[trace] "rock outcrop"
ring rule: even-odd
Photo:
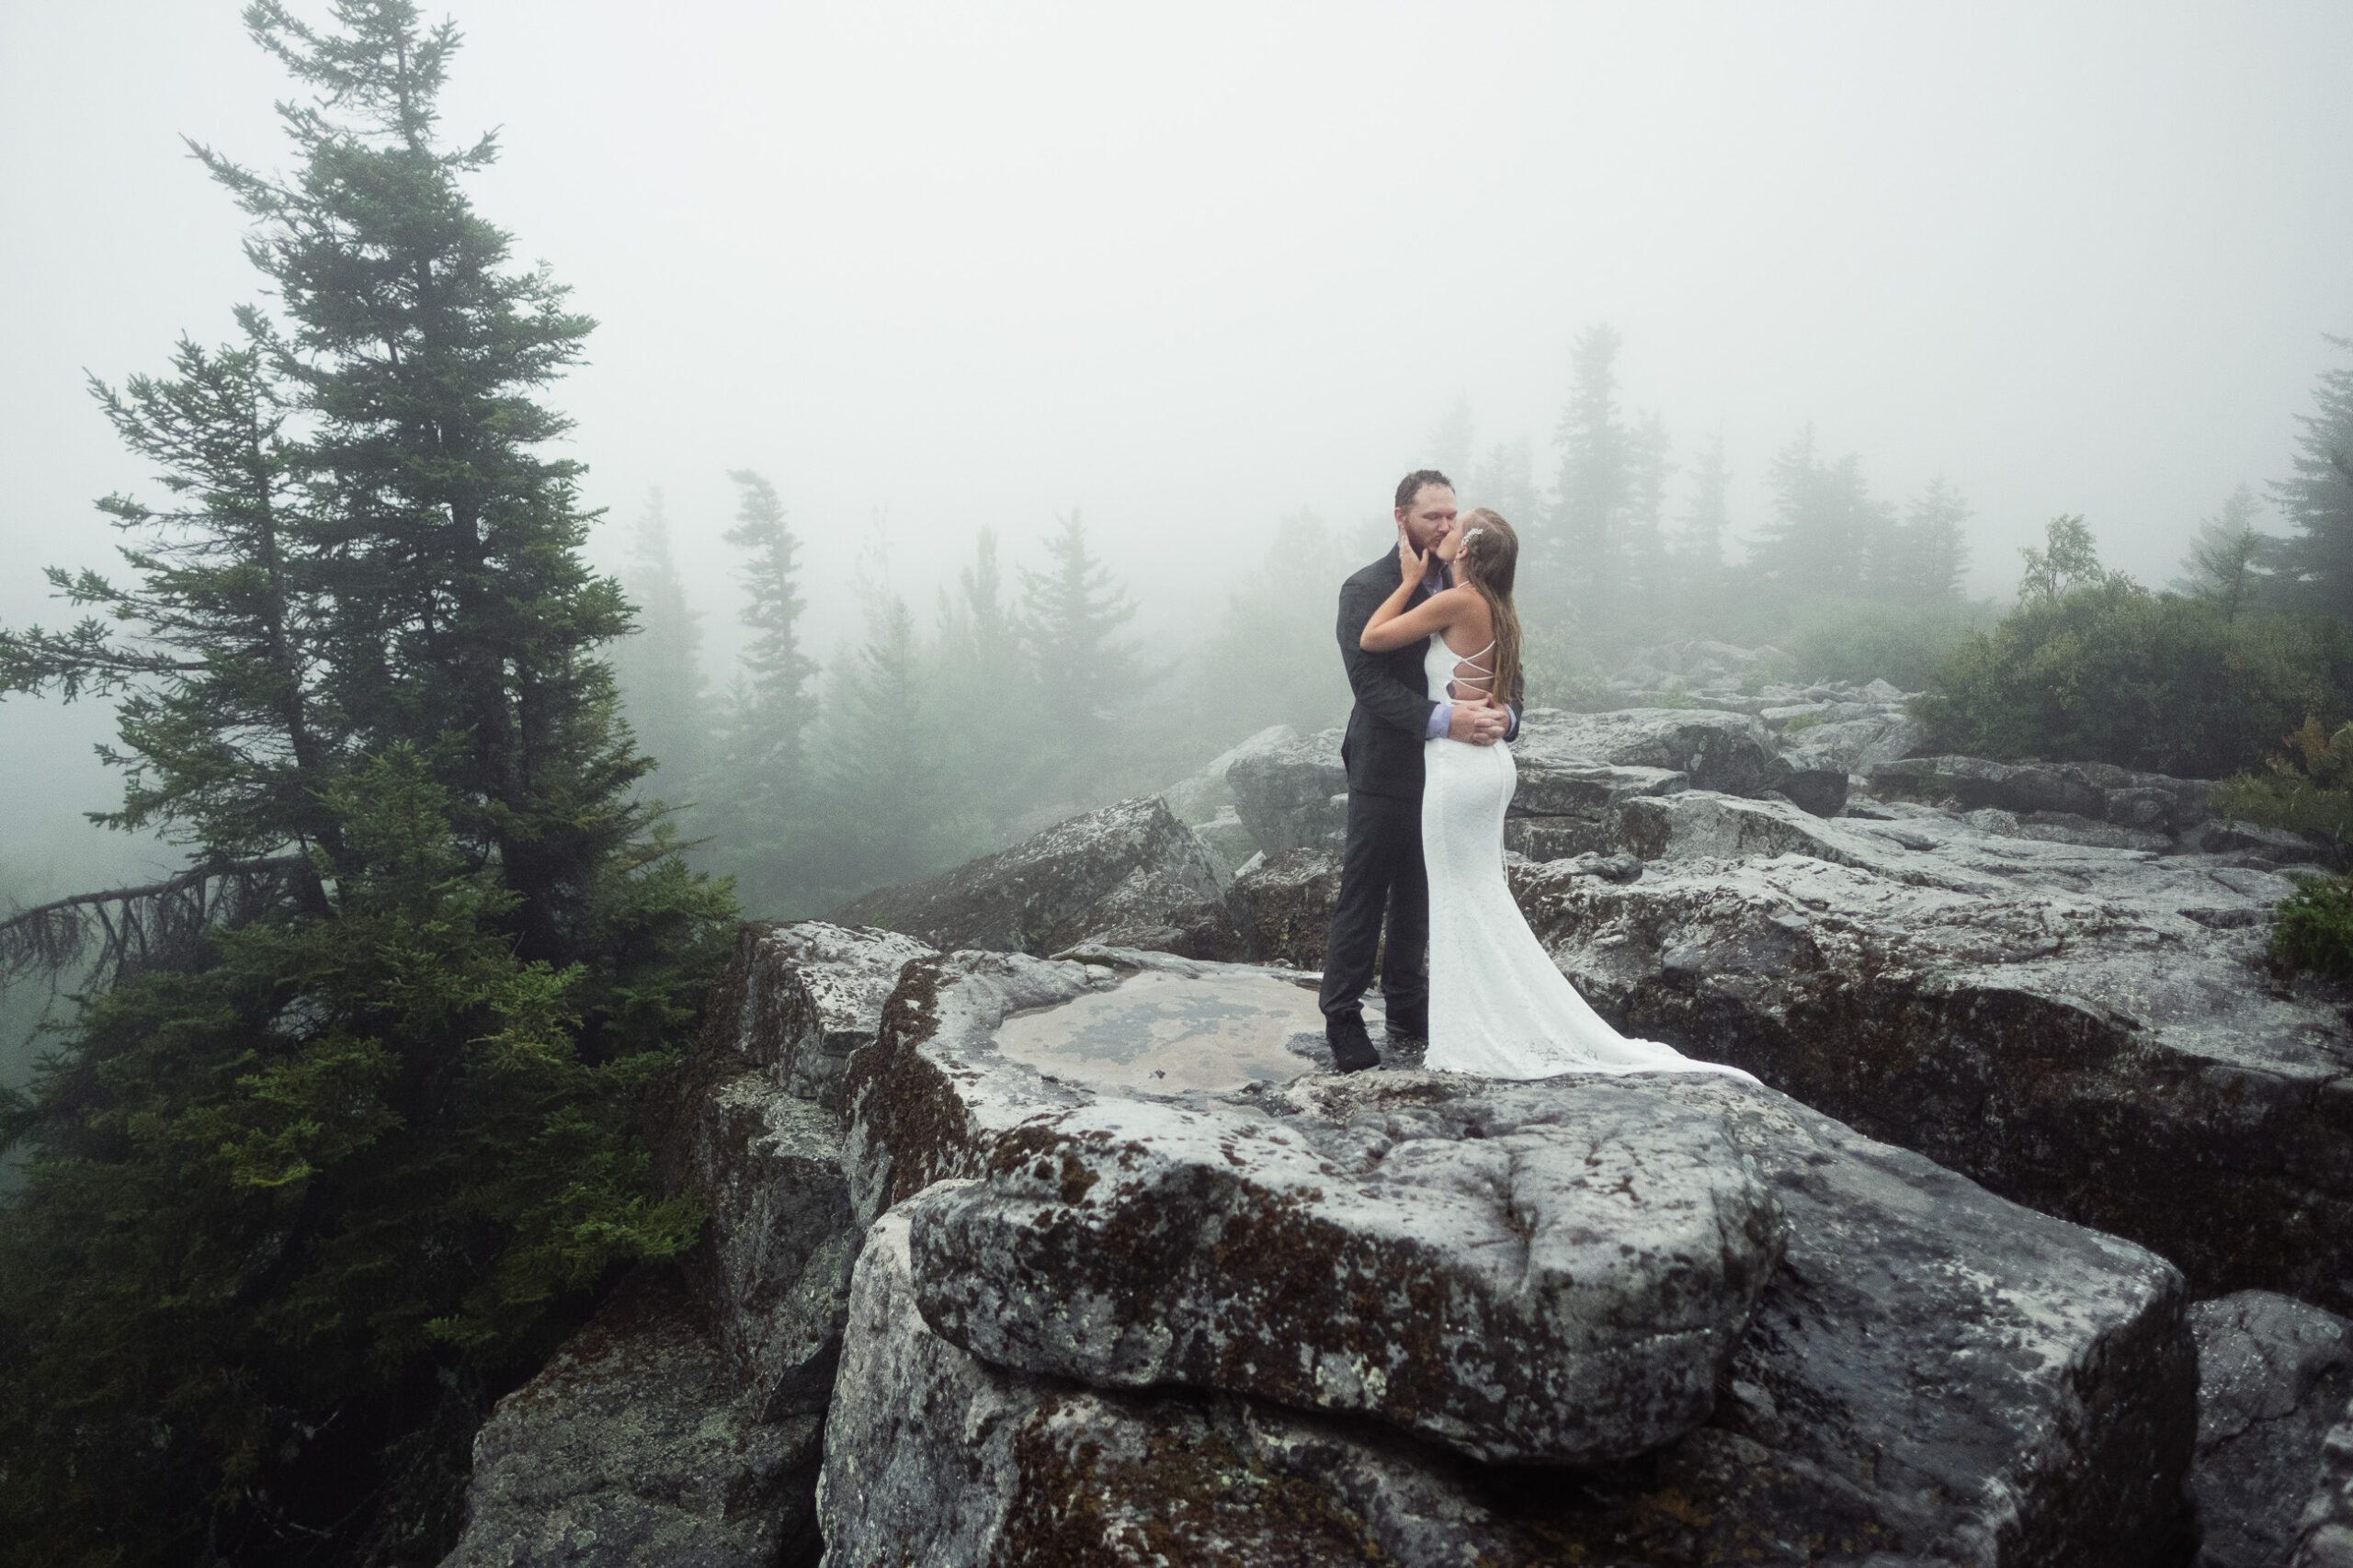
[[[466,1528],[444,1568],[570,1568],[659,1563],[682,1568],[759,1568],[814,1555],[813,1483],[823,1418],[813,1412],[779,1422],[765,1416],[759,1391],[746,1387],[710,1331],[699,1303],[674,1284],[648,1276],[628,1285],[528,1383],[501,1402],[475,1438]]]
[[[1091,939],[1212,956],[1233,952],[1236,943],[1224,903],[1224,879],[1198,837],[1156,796],[1141,798],[1069,819],[1025,841],[927,881],[868,893],[838,913],[839,922],[885,926],[936,946],[1049,954]]]
[[[2047,844],[2012,849],[1927,808],[1893,823],[1804,822],[1784,806],[1778,829],[1813,837],[1780,853],[1753,840],[1746,859],[1709,854],[1728,836],[1721,827],[1652,841],[1667,853],[1626,884],[1529,866],[1516,879],[1522,909],[1574,983],[1620,1028],[1737,1065],[1870,1134],[1918,1151],[2020,1202],[2142,1242],[2182,1266],[2201,1293],[2270,1288],[2341,1310],[2353,1305],[2353,1028],[2331,996],[2275,982],[2262,958],[2271,903],[2290,890],[2285,878],[2256,867]],[[1715,815],[1768,823],[1770,802],[1743,802]]]
[[[1247,1393],[1294,1406],[1370,1417],[1489,1461],[1588,1463],[1638,1454],[1682,1434],[1701,1420],[1783,1244],[1779,1213],[1751,1166],[1713,1118],[1599,1082],[1538,1119],[1515,1121],[1484,1101],[1384,1108],[1337,1126],[1231,1107],[1106,1102],[1022,1122],[989,1150],[986,1181],[938,1188],[911,1208],[917,1301],[934,1331],[989,1362],[1113,1388],[1180,1384]]]
[[[850,1156],[859,1212],[882,1216],[858,1267],[820,1501],[831,1562],[1037,1561],[1084,1539],[1190,1561],[1215,1548],[1263,1562],[1446,1561],[1601,1561],[1847,1560],[1880,1562],[2178,1562],[2188,1540],[2183,1483],[2194,1426],[2194,1370],[2177,1271],[2143,1249],[2016,1207],[1915,1155],[1874,1143],[1773,1093],[1727,1082],[1636,1077],[1496,1085],[1416,1073],[1255,1081],[1168,1096],[1105,1093],[1097,1077],[1122,987],[1156,975],[1176,986],[1242,986],[1248,971],[1096,949],[1086,963],[966,953],[915,964],[850,1081]],[[1576,1119],[1599,1101],[1650,1105],[1663,1126],[1693,1115],[1721,1130],[1770,1190],[1786,1221],[1786,1256],[1758,1300],[1706,1419],[1643,1456],[1578,1468],[1568,1488],[1520,1469],[1480,1466],[1358,1403],[1354,1420],[1307,1412],[1298,1389],[1204,1392],[1181,1355],[1135,1357],[1172,1381],[1150,1389],[1100,1387],[1121,1343],[1118,1305],[1086,1299],[1105,1276],[1076,1242],[1136,1211],[1155,1178],[1194,1165],[1153,1152],[1181,1113],[1185,1144],[1211,1127],[1263,1126],[1325,1156],[1370,1135],[1437,1168],[1481,1153],[1449,1147]],[[1162,1227],[1167,1267],[1115,1275],[1123,1289],[1154,1290],[1175,1322],[1199,1230]],[[956,1278],[975,1250],[1007,1245],[1026,1207],[1029,1223],[1074,1241],[1038,1248],[981,1287]],[[1416,1304],[1380,1354],[1419,1358],[1436,1301]],[[1067,1031],[1066,1071],[1035,1043],[1063,1007],[1086,1009]],[[1155,1039],[1167,1000],[1158,994],[1125,1024],[1132,1039]],[[1214,1163],[1246,1172],[1256,1153],[1222,1131],[1211,1142]],[[1046,1331],[975,1332],[991,1301]],[[1040,1339],[1089,1336],[1096,1355],[1039,1355]],[[1020,1062],[997,1046],[1009,1020],[1032,1033]],[[1132,1141],[1136,1191],[1119,1194],[1120,1146]],[[1077,1283],[1076,1324],[1051,1323]]]
[[[2290,1560],[2302,1511],[2323,1490],[2323,1445],[2353,1394],[2353,1323],[2313,1306],[2268,1291],[2245,1291],[2197,1303],[2188,1312],[2200,1363],[2200,1421],[2190,1483],[2203,1532],[2200,1568],[2275,1568]]]

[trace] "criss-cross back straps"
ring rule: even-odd
[[[1456,685],[1491,686],[1494,678],[1494,670],[1476,662],[1495,648],[1497,643],[1493,641],[1472,655],[1457,657],[1457,666],[1467,665],[1472,670],[1478,672],[1475,676],[1466,676],[1458,674],[1454,678]]]

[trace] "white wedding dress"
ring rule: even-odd
[[[1537,1078],[1570,1072],[1682,1071],[1716,1073],[1757,1082],[1739,1068],[1689,1059],[1664,1042],[1622,1036],[1591,1007],[1553,964],[1511,896],[1504,868],[1503,826],[1518,777],[1513,755],[1506,743],[1480,746],[1441,737],[1425,742],[1426,777],[1420,821],[1429,893],[1429,1013],[1426,1068],[1499,1078]],[[1474,694],[1485,688],[1493,671],[1482,663],[1494,646],[1462,658],[1433,634],[1426,658],[1427,690],[1440,695],[1450,681]]]

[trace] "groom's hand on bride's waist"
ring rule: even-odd
[[[1485,745],[1508,738],[1507,732],[1515,727],[1514,716],[1506,710],[1484,702],[1456,701],[1439,704],[1434,719],[1443,715],[1445,727],[1443,732],[1448,738],[1469,744]]]

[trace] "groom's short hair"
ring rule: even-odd
[[[1401,510],[1410,509],[1417,497],[1420,489],[1426,485],[1433,484],[1444,486],[1450,490],[1454,488],[1451,480],[1442,472],[1434,469],[1421,469],[1409,473],[1399,483],[1396,493],[1395,507]]]

